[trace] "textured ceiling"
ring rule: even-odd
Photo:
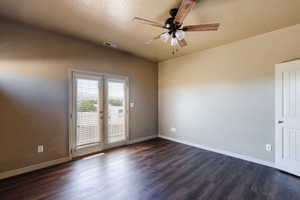
[[[15,19],[51,30],[63,33],[84,39],[100,44],[105,41],[115,43],[119,49],[155,61],[165,60],[174,57],[171,53],[171,46],[160,41],[156,41],[149,46],[144,43],[164,31],[159,28],[133,23],[131,19],[135,16],[142,17],[160,22],[164,22],[168,15],[168,11],[174,7],[178,7],[180,0],[21,0],[0,0],[0,15]],[[194,32],[188,33],[186,39],[189,46],[179,50],[175,56],[185,55],[200,50],[206,49],[267,32],[300,23],[300,0],[199,0],[196,6],[185,21],[185,24],[195,24],[221,22],[220,30],[216,32]]]

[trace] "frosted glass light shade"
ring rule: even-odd
[[[185,37],[185,32],[181,30],[177,30],[175,34],[177,39],[179,40],[183,40]]]
[[[170,34],[166,32],[167,33],[163,33],[160,37],[160,38],[163,42],[167,42],[170,37]]]
[[[178,42],[176,37],[172,37],[171,42],[171,46],[175,46],[179,43]]]

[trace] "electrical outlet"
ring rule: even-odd
[[[271,152],[272,150],[272,145],[270,144],[266,144],[266,151],[267,151]]]
[[[40,153],[44,152],[44,146],[42,145],[38,145],[38,151],[37,149],[38,153]]]
[[[171,133],[172,132],[176,132],[176,128],[170,128]]]

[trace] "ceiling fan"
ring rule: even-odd
[[[194,31],[217,31],[220,25],[219,23],[209,24],[193,25],[183,26],[183,22],[184,20],[191,11],[192,9],[196,4],[196,0],[182,0],[182,2],[179,8],[174,8],[169,11],[169,14],[172,16],[166,20],[164,25],[160,23],[146,19],[141,18],[136,16],[133,20],[136,22],[162,28],[167,30],[167,31],[159,35],[148,42],[146,43],[150,44],[153,41],[159,39],[160,39],[165,42],[167,42],[171,37],[171,46],[175,46],[179,44],[182,48],[183,47],[187,46],[187,43],[185,39],[185,32]]]

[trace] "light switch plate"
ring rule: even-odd
[[[133,107],[135,106],[133,102],[131,102],[130,105],[131,108],[135,108]]]

